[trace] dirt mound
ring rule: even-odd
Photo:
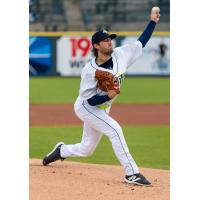
[[[73,162],[66,161],[62,162],[58,161],[46,167],[42,166],[42,161],[39,159],[30,159],[30,200],[134,200],[169,200],[169,170],[160,170],[154,169],[140,168],[141,173],[143,173],[152,183],[152,187],[137,186],[126,184],[123,181],[124,172],[121,166],[102,165],[92,164],[88,164]]]

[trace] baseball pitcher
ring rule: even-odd
[[[149,40],[160,17],[159,9],[153,8],[150,15],[150,21],[144,31],[140,36],[137,41],[120,47],[114,48],[111,40],[118,36],[115,34],[108,34],[108,32],[104,30],[99,31],[93,34],[92,39],[94,58],[85,65],[82,71],[79,95],[74,105],[75,114],[83,121],[83,133],[81,142],[76,144],[65,144],[62,142],[58,143],[50,153],[43,158],[43,165],[46,165],[57,160],[63,160],[69,157],[85,157],[91,155],[94,151],[104,133],[109,139],[116,156],[119,161],[124,168],[125,172],[124,181],[127,183],[147,186],[151,184],[140,172],[138,166],[130,153],[124,137],[122,129],[118,122],[109,115],[110,108],[113,102],[120,93],[120,87],[124,79],[124,74],[127,70],[128,67],[134,63],[136,59],[142,55],[142,50]]]

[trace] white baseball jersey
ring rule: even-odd
[[[77,105],[79,101],[81,102],[88,99],[97,94],[102,95],[108,94],[105,92],[97,88],[97,80],[95,80],[95,73],[96,69],[107,71],[108,71],[117,77],[119,81],[120,86],[124,78],[124,74],[129,66],[134,63],[136,59],[142,55],[142,43],[139,41],[137,41],[131,44],[127,44],[120,47],[115,48],[112,54],[113,68],[112,70],[103,68],[98,66],[95,61],[95,57],[89,62],[86,64],[82,71],[81,78],[80,88],[79,92],[79,96],[76,103]],[[114,100],[114,99],[111,100],[106,102],[100,105],[103,105],[110,106]]]

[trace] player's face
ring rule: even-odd
[[[110,38],[108,38],[104,40],[99,43],[99,50],[102,54],[111,55],[113,51],[113,46],[112,42]]]

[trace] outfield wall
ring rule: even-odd
[[[81,70],[86,62],[92,58],[91,47],[91,40],[92,32],[30,32],[29,37],[29,74],[32,76],[46,76],[50,75],[67,76],[80,76]],[[143,51],[143,56],[136,61],[132,66],[130,66],[127,72],[127,75],[138,75],[169,76],[170,72],[170,36],[169,32],[155,32],[150,40],[147,44]],[[136,41],[141,32],[115,32],[118,36],[113,42],[115,47],[123,45],[127,43]]]

